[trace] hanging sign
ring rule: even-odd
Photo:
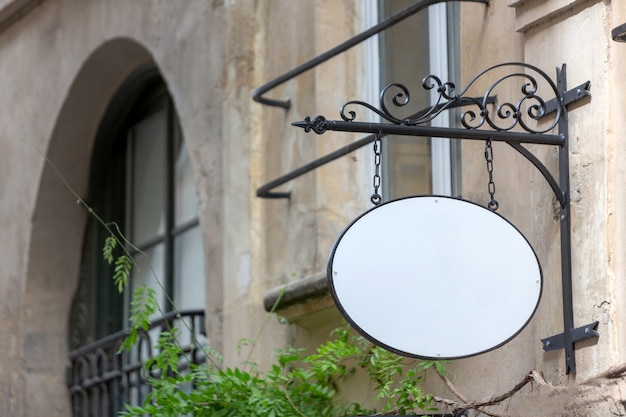
[[[387,349],[406,356],[431,359],[453,359],[471,356],[497,348],[514,338],[526,325],[536,310],[542,291],[542,272],[535,253],[525,237],[508,221],[496,213],[474,203],[449,197],[433,196],[416,196],[384,203],[363,214],[349,225],[339,238],[332,250],[327,272],[332,295],[340,311],[353,327],[371,341]]]

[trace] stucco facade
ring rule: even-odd
[[[334,117],[344,102],[363,97],[368,70],[365,50],[359,45],[274,89],[268,97],[291,100],[289,109],[265,106],[251,100],[254,88],[362,31],[366,21],[362,2],[327,0],[288,1],[2,0],[0,4],[0,343],[0,416],[71,416],[66,379],[69,313],[78,278],[87,215],[67,184],[82,198],[88,195],[90,163],[98,128],[113,96],[130,74],[146,63],[153,63],[162,75],[174,103],[193,168],[203,245],[207,337],[214,348],[224,353],[226,364],[238,362],[237,340],[255,336],[266,317],[264,298],[279,286],[301,282],[319,286],[333,242],[348,222],[370,207],[372,157],[368,146],[278,188],[292,193],[290,199],[262,199],[255,196],[258,186],[360,137],[351,133],[304,134],[290,123],[319,113]],[[447,364],[448,376],[466,398],[479,400],[508,391],[534,369],[556,388],[528,386],[493,410],[504,416],[626,415],[623,378],[601,378],[583,386],[578,384],[626,361],[626,246],[626,192],[626,133],[623,67],[626,63],[626,45],[611,40],[611,29],[626,22],[626,5],[614,0],[491,0],[490,5],[464,1],[460,6],[460,86],[488,66],[513,61],[535,65],[553,77],[557,68],[566,63],[569,88],[591,80],[591,97],[569,108],[574,320],[577,326],[598,320],[600,337],[576,344],[577,374],[565,375],[564,351],[543,352],[540,339],[562,332],[558,205],[550,187],[531,164],[503,143],[493,144],[500,213],[521,229],[537,253],[544,275],[543,297],[530,324],[508,344],[491,352]],[[280,310],[291,322],[282,326],[273,319],[263,333],[253,359],[266,364],[274,348],[290,343],[308,347],[324,339],[341,318],[322,286],[310,299]],[[464,142],[461,147],[462,198],[486,202],[484,143]],[[557,175],[556,149],[537,145],[528,147]],[[427,384],[439,397],[455,397],[435,376]]]

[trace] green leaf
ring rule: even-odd
[[[115,262],[115,266],[113,279],[115,284],[118,288],[118,292],[122,293],[125,287],[127,287],[132,266],[132,262],[130,258],[126,255],[120,255]]]
[[[158,308],[158,304],[156,298],[156,292],[154,289],[143,286],[138,286],[133,292],[130,309],[130,330],[120,349],[129,351],[136,342],[139,328],[145,331],[150,327],[151,320]]]
[[[112,264],[114,259],[113,254],[117,244],[117,239],[112,235],[106,238],[104,243],[103,252],[103,256],[109,265]]]
[[[148,329],[151,321],[151,317],[155,314],[158,308],[158,304],[156,298],[156,291],[155,289],[143,286],[138,286],[133,292],[130,311],[131,313],[130,319],[132,328],[142,328],[144,331]]]
[[[438,361],[434,363],[434,365],[436,370],[440,375],[445,376],[446,374],[446,369],[442,363]]]

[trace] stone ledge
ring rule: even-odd
[[[301,322],[303,318],[328,309],[334,309],[335,306],[329,291],[325,273],[318,273],[307,277],[303,278],[272,289],[265,294],[263,300],[265,310],[269,312],[274,306],[274,311],[291,322]]]
[[[272,289],[265,294],[263,300],[265,310],[269,312],[277,304],[275,310],[277,311],[315,299],[322,298],[329,295],[329,290],[327,285],[325,273],[318,273],[311,276],[300,279]]]
[[[590,4],[599,2],[601,0],[588,1],[590,0],[509,0],[508,6],[515,8],[516,15],[515,24],[515,30],[522,33],[526,32],[534,28],[542,25],[551,20],[558,19],[573,13],[576,6],[584,4]]]

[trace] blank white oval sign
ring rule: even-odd
[[[510,223],[499,215],[481,206],[467,201],[442,196],[419,196],[392,201],[378,206],[359,217],[342,233],[332,250],[327,272],[331,292],[339,309],[352,326],[373,342],[387,349],[406,356],[431,359],[453,359],[476,355],[498,347],[515,337],[530,320],[538,304],[542,289],[542,272],[535,253],[525,237]]]

